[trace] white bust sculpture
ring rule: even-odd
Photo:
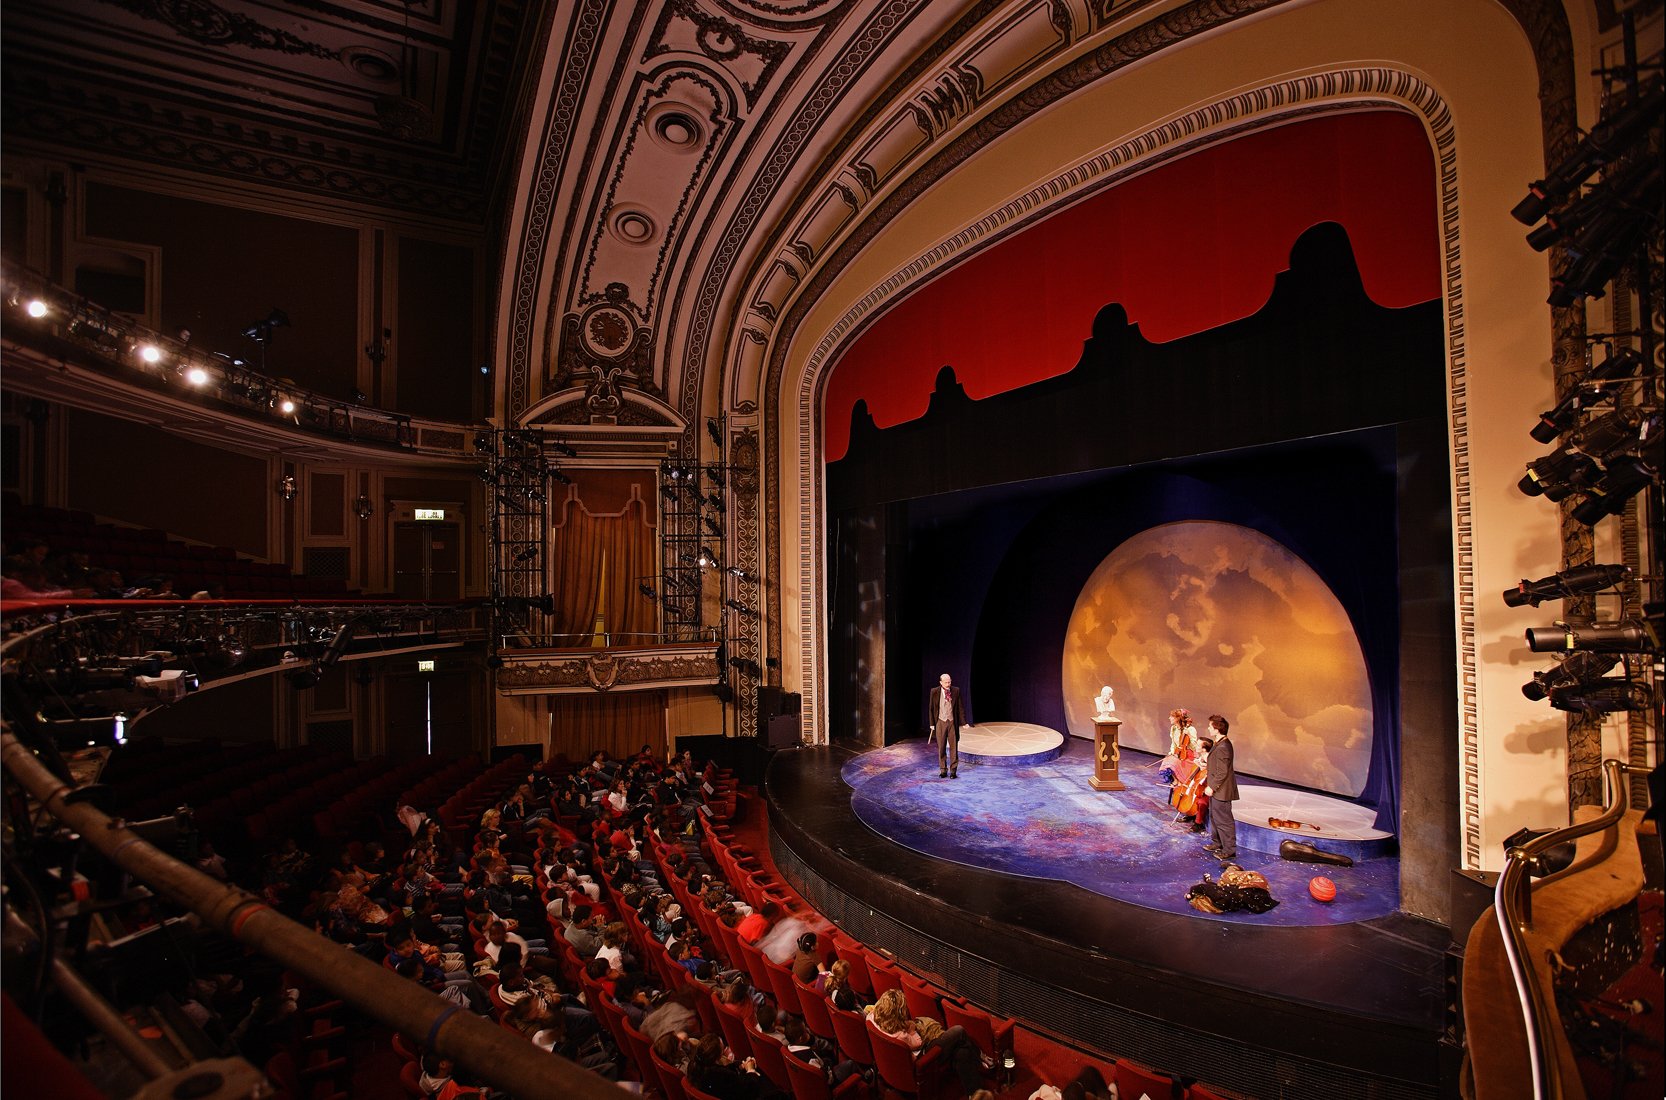
[[[1112,695],[1112,688],[1108,686],[1103,686],[1099,695],[1095,697],[1094,702],[1097,712],[1095,718],[1109,718],[1115,713],[1115,705]]]

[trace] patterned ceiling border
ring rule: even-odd
[[[112,162],[129,163],[137,161],[255,184],[327,195],[336,199],[385,207],[392,204],[433,217],[474,224],[482,221],[486,202],[478,187],[457,172],[399,173],[410,165],[330,146],[319,140],[280,134],[270,146],[236,141],[227,123],[207,118],[208,134],[194,134],[183,118],[164,113],[156,116],[157,125],[149,125],[120,116],[80,109],[65,103],[21,102],[11,97],[4,113],[9,148],[31,145],[46,156],[67,148],[78,150],[71,159],[88,160],[87,150],[108,148]],[[132,112],[142,117],[150,113],[135,103]],[[412,182],[425,174],[424,183]]]
[[[810,710],[809,697],[826,676],[826,592],[815,582],[825,568],[825,508],[820,409],[834,352],[860,330],[864,320],[919,281],[1041,218],[1053,209],[1114,185],[1160,160],[1181,156],[1255,128],[1280,124],[1304,114],[1389,106],[1410,110],[1428,126],[1436,159],[1446,295],[1450,474],[1454,493],[1455,597],[1459,609],[1473,607],[1474,563],[1465,550],[1471,543],[1463,289],[1459,242],[1455,132],[1450,112],[1441,97],[1418,77],[1401,70],[1377,67],[1341,70],[1263,86],[1194,110],[1046,181],[909,263],[850,309],[813,351],[799,377],[796,428],[806,447],[798,455],[799,649],[805,675],[807,738],[822,743],[829,736],[820,700]],[[1473,617],[1459,613],[1461,757],[1478,753],[1479,739],[1473,703],[1475,644]],[[1466,807],[1479,782],[1478,770],[1462,769]]]
[[[595,61],[606,14],[612,9],[612,0],[583,0],[571,20],[564,67],[547,110],[547,119],[539,144],[539,158],[518,251],[515,279],[506,313],[509,323],[505,368],[504,411],[508,424],[531,403],[532,368],[532,334],[536,312],[538,287],[545,260],[545,251],[553,241],[554,203],[561,172],[578,118],[579,101]]]
[[[484,27],[472,114],[460,128],[456,150],[386,148],[387,135],[373,132],[362,143],[333,132],[258,122],[222,113],[223,104],[167,101],[168,90],[151,87],[141,93],[104,87],[90,98],[71,72],[8,65],[4,72],[4,114],[8,146],[23,144],[47,157],[75,149],[74,159],[97,159],[101,148],[125,162],[140,161],[295,192],[478,227],[484,225],[516,137],[502,126],[511,107],[505,90],[517,87],[548,28],[552,0],[495,0]],[[153,0],[102,0],[116,7],[175,26],[183,37],[210,45],[245,45],[330,59],[334,52],[313,44],[292,48],[273,36],[287,33],[250,24],[241,28],[220,19],[230,14],[210,4],[183,14]],[[331,10],[346,21],[385,30],[399,26],[342,9]]]

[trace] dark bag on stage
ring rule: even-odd
[[[1352,867],[1354,861],[1346,855],[1324,851],[1307,842],[1286,839],[1281,842],[1279,848],[1280,858],[1289,861],[1305,862],[1346,867]]]
[[[1228,883],[1227,876],[1237,873],[1245,883],[1258,879],[1265,884],[1265,879],[1257,873],[1230,868],[1223,874],[1221,882],[1214,882],[1206,875],[1203,880],[1189,889],[1186,896],[1193,909],[1214,914],[1243,910],[1258,914],[1267,912],[1278,904],[1265,885],[1234,885]]]

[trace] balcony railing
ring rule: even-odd
[[[475,425],[418,418],[325,394],[273,378],[243,360],[190,347],[62,287],[30,269],[6,262],[0,269],[5,291],[0,296],[0,315],[9,352],[34,354],[57,370],[82,370],[153,393],[159,398],[233,415],[281,434],[294,434],[433,459],[472,459]]]

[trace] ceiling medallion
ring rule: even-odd
[[[610,220],[610,228],[616,237],[627,243],[636,245],[647,244],[657,235],[658,227],[650,216],[644,211],[634,208],[617,208]]]
[[[636,339],[637,326],[627,312],[611,304],[599,304],[586,311],[580,322],[580,337],[587,351],[597,358],[615,359],[629,351]]]
[[[341,51],[340,60],[347,69],[357,76],[375,83],[393,84],[399,81],[401,71],[398,62],[388,54],[367,46],[350,46]]]
[[[687,150],[699,147],[704,137],[704,128],[694,115],[677,105],[666,105],[651,113],[649,123],[650,131],[660,143],[674,149]]]

